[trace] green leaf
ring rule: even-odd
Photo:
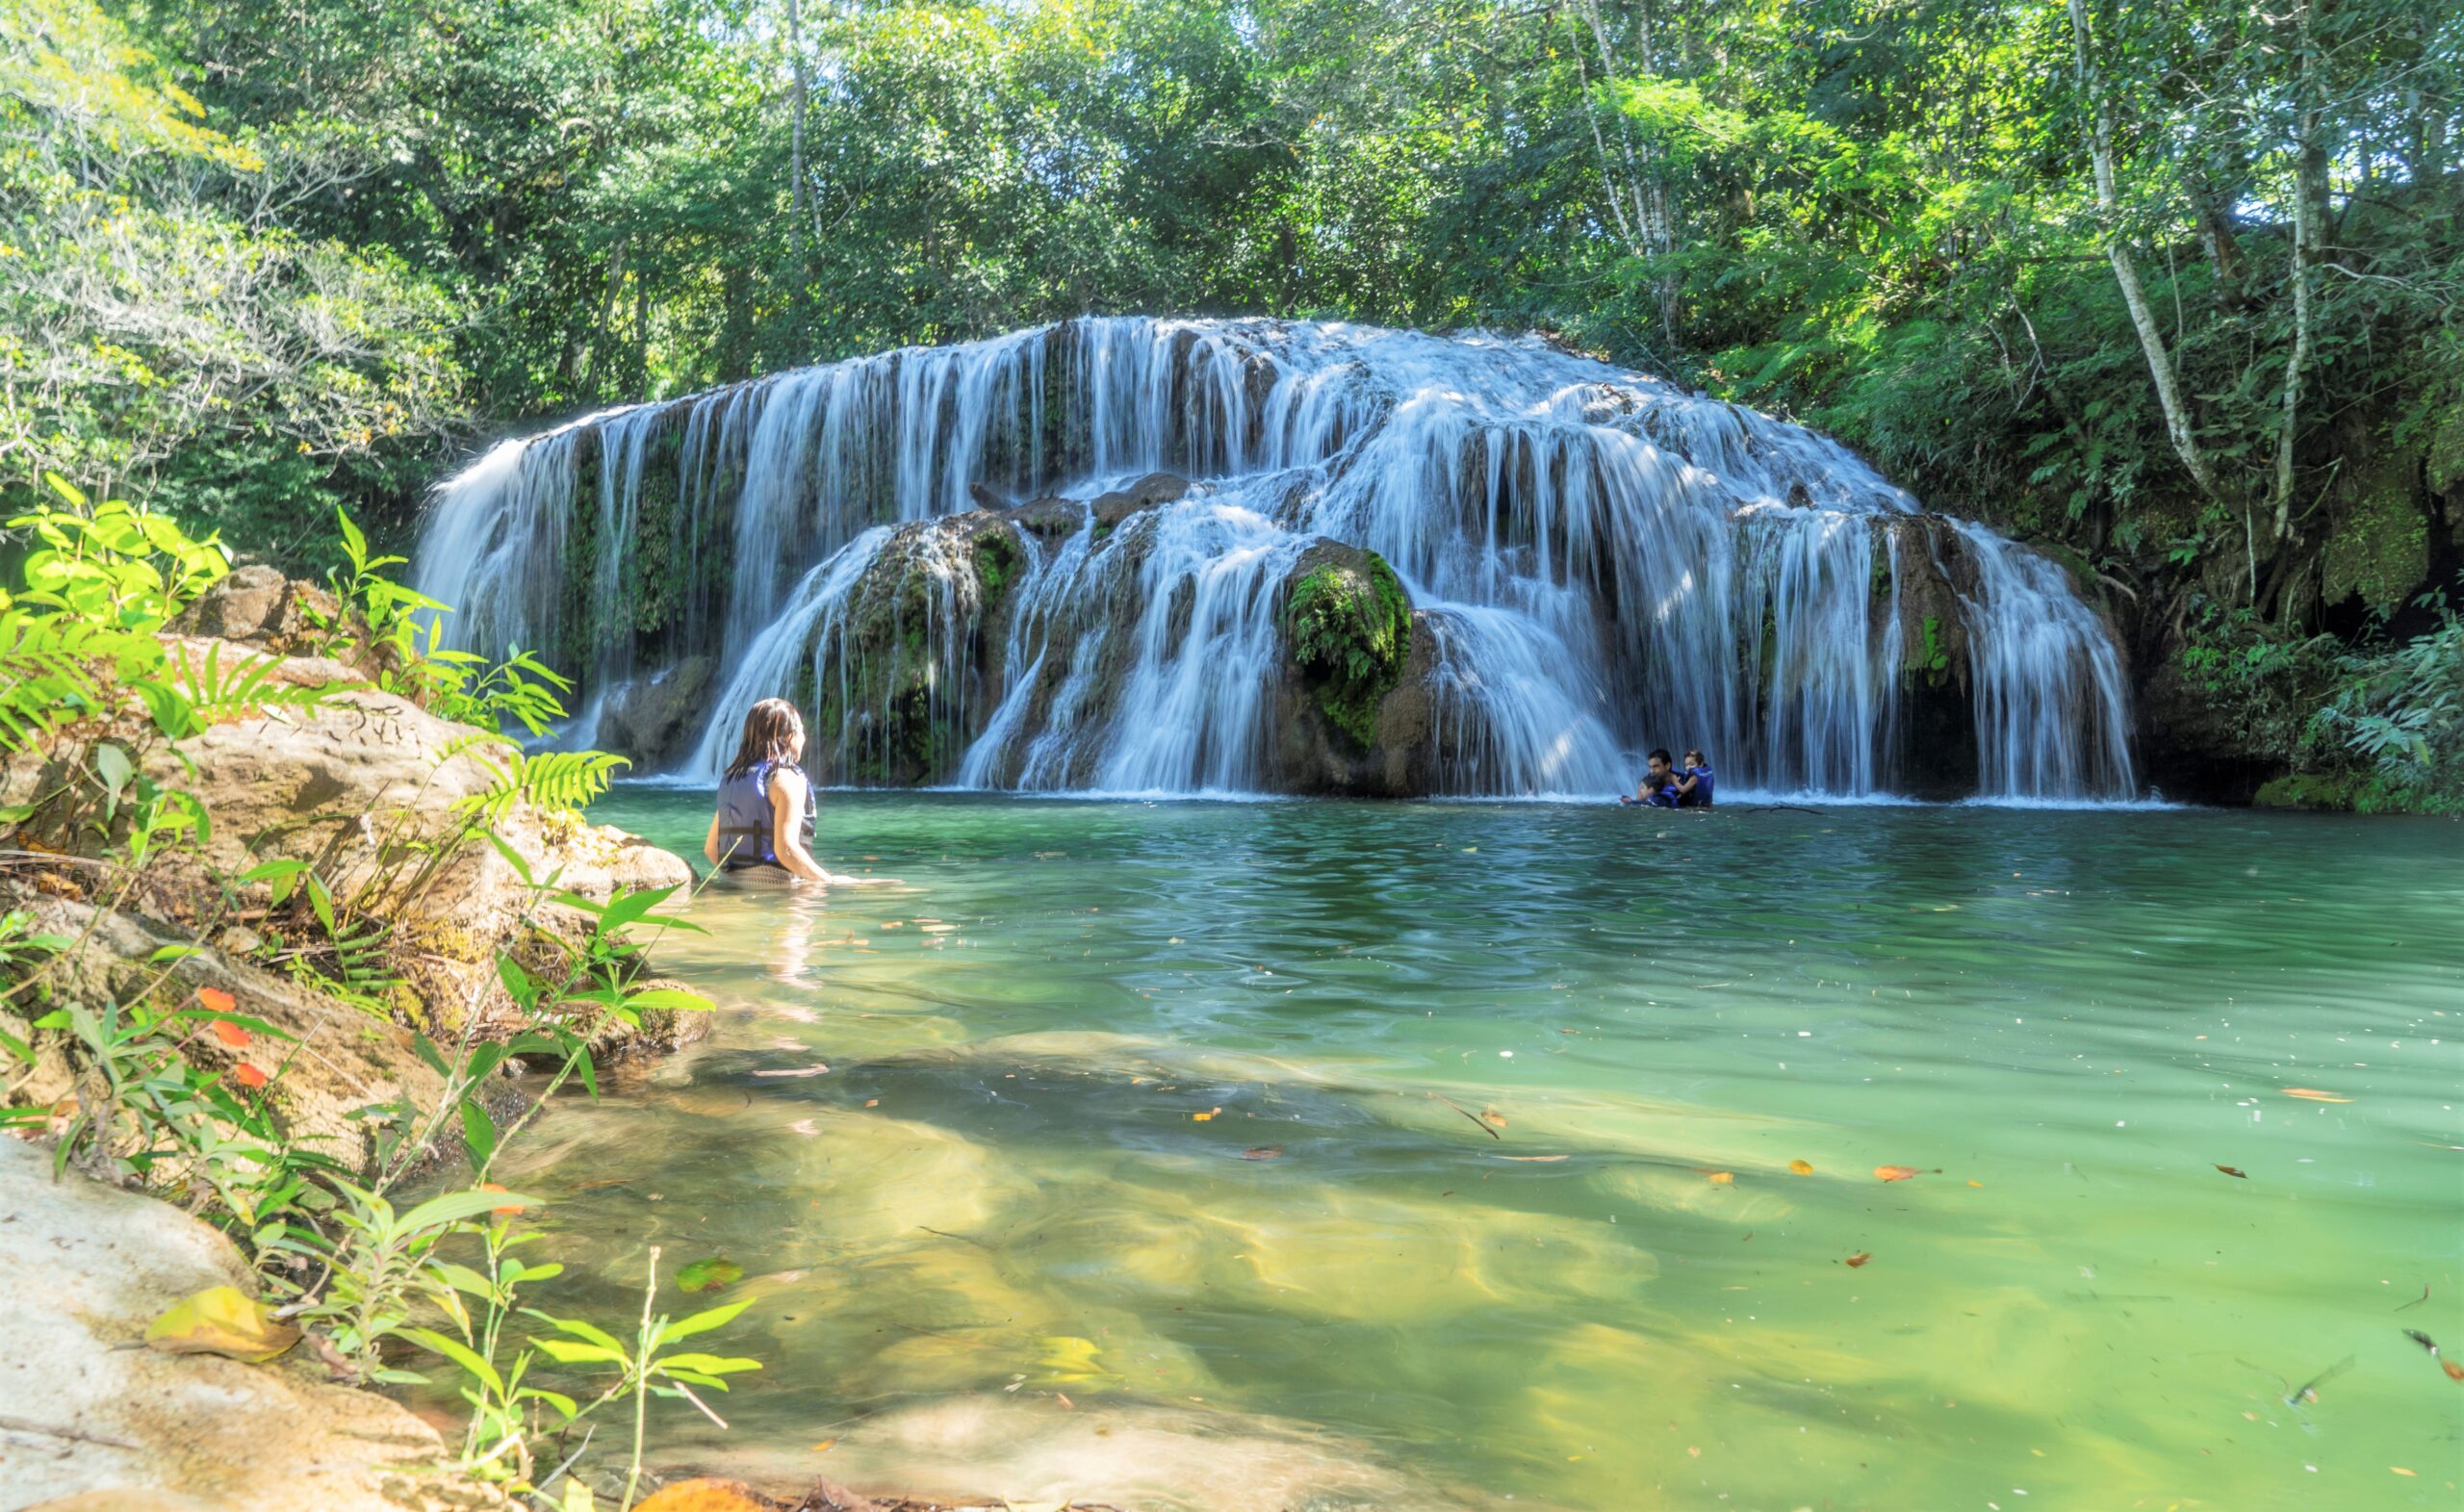
[[[676,1279],[679,1287],[686,1293],[699,1293],[723,1287],[741,1279],[743,1271],[740,1266],[723,1257],[711,1257],[689,1264],[679,1271]]]
[[[659,1343],[670,1342],[724,1326],[753,1304],[747,1299],[706,1311],[677,1321],[667,1323],[656,1332]]]
[[[487,1386],[496,1396],[502,1397],[504,1388],[500,1374],[487,1360],[460,1342],[433,1330],[422,1328],[399,1329],[401,1336],[451,1360]]]
[[[580,1344],[565,1340],[542,1338],[532,1341],[537,1348],[563,1364],[612,1363],[622,1366],[628,1363],[627,1357],[620,1348],[607,1345]]]
[[[459,1106],[459,1115],[465,1138],[467,1162],[475,1174],[484,1170],[496,1150],[498,1141],[497,1130],[487,1112],[475,1101],[466,1099]]]
[[[699,993],[674,987],[654,987],[625,996],[624,1005],[637,1012],[646,1009],[667,1009],[696,1012],[712,1011],[715,1006],[712,1000]]]
[[[686,1369],[710,1374],[735,1373],[762,1369],[761,1361],[745,1357],[721,1357],[708,1354],[688,1352],[660,1357],[656,1363],[660,1370]]]
[[[401,1217],[398,1225],[403,1231],[416,1233],[474,1217],[500,1208],[516,1208],[538,1205],[539,1199],[516,1193],[471,1190],[442,1195],[420,1204]]]

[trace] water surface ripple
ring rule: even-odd
[[[758,1303],[716,1345],[767,1361],[726,1403],[727,1435],[681,1408],[654,1417],[657,1459],[941,1492],[1198,1508],[2453,1508],[2464,1471],[2464,1393],[2401,1329],[2464,1349],[2464,890],[2453,826],[2194,811],[2044,812],[1896,807],[1636,814],[1604,807],[1048,802],[949,795],[832,795],[821,820],[824,860],[911,884],[812,900],[737,882],[706,891],[661,961],[722,1003],[712,1041],[547,1120],[519,1180],[547,1198],[548,1249],[578,1268],[536,1298],[552,1313],[622,1318],[652,1243],[676,1262],[724,1254]],[[700,794],[630,787],[593,812],[689,853],[707,820]],[[2348,1355],[2354,1366],[2296,1406],[2287,1394]]]

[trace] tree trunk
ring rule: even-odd
[[[2144,352],[2172,446],[2201,492],[2212,498],[2220,493],[2217,479],[2197,442],[2182,395],[2174,362],[2167,347],[2118,222],[2118,205],[2113,158],[2111,107],[2089,62],[2089,31],[2084,0],[2067,0],[2074,37],[2076,75],[2081,92],[2092,111],[2091,151],[2097,203],[2102,220],[2107,253]]]
[[[2296,162],[2292,187],[2293,221],[2291,280],[2296,332],[2285,373],[2273,491],[2272,536],[2280,542],[2289,536],[2299,406],[2312,340],[2313,315],[2312,274],[2323,230],[2327,155],[2320,137],[2322,112],[2316,75],[2317,63],[2312,0],[2296,0],[2295,101]]]
[[[808,64],[801,38],[800,0],[787,0],[788,44],[790,49],[793,74],[791,113],[791,213],[790,306],[801,310],[807,279],[804,234],[807,207],[807,184],[805,163],[805,139],[808,93]]]

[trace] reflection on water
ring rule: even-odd
[[[2182,812],[2106,814],[1896,808],[1656,814],[1528,806],[1117,805],[885,795],[829,801],[818,853],[829,866],[900,875],[910,887],[799,894],[730,881],[702,895],[661,962],[721,1001],[714,1040],[541,1126],[521,1185],[549,1198],[549,1249],[578,1268],[543,1306],[621,1318],[648,1249],[735,1260],[757,1305],[716,1343],[769,1362],[731,1397],[727,1435],[684,1411],[654,1418],[658,1459],[773,1475],[1147,1507],[2452,1508],[2464,1471],[2464,1396],[2400,1329],[2464,1347],[2458,833],[2451,827]],[[629,789],[594,813],[689,851],[706,821],[700,795]],[[2293,1388],[2348,1354],[2355,1367],[2296,1407]]]

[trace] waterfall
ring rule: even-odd
[[[706,657],[716,691],[677,770],[706,778],[725,762],[745,706],[764,695],[796,696],[841,779],[1045,790],[1256,791],[1284,781],[1293,693],[1279,616],[1288,579],[1325,542],[1382,557],[1411,601],[1425,756],[1414,790],[1482,795],[1603,795],[1630,786],[1644,749],[1704,747],[1725,788],[1865,796],[1897,790],[1910,774],[1909,710],[1962,706],[1976,793],[2015,800],[2131,797],[2127,688],[2113,642],[2058,565],[1976,525],[1934,517],[1829,438],[1526,339],[1435,336],[1334,323],[1126,319],[1076,320],[957,346],[901,349],[589,417],[492,449],[440,488],[414,567],[420,591],[454,606],[449,641],[489,654],[520,644],[579,673],[589,711],[645,673]]]

